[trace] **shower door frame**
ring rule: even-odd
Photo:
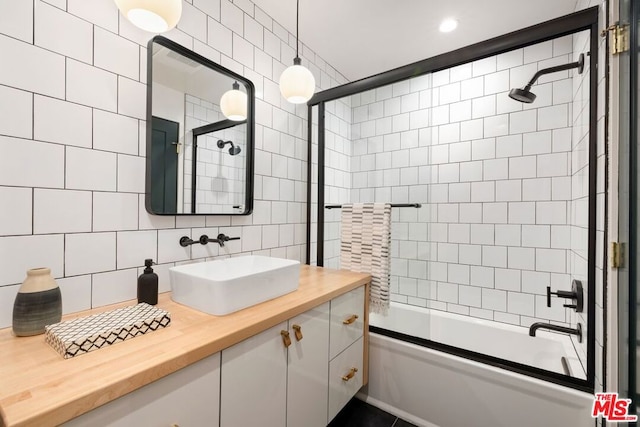
[[[617,372],[612,372],[618,375],[618,390],[621,396],[632,399],[633,414],[640,412],[640,391],[638,386],[637,351],[639,342],[638,319],[638,266],[639,216],[637,211],[640,183],[638,137],[638,119],[640,115],[639,97],[640,47],[638,41],[640,30],[640,5],[635,1],[619,1],[618,7],[619,19],[622,26],[628,26],[629,49],[619,55],[618,81],[620,86],[619,111],[619,161],[618,180],[619,190],[618,233],[618,243],[623,249],[623,261],[617,272],[618,283],[616,304],[618,309],[617,348]]]
[[[584,31],[590,31],[589,60],[590,65],[589,92],[590,96],[589,117],[589,193],[588,244],[587,357],[587,372],[584,380],[500,359],[494,361],[490,357],[455,347],[451,348],[430,341],[418,343],[453,354],[504,368],[561,385],[592,393],[595,386],[595,358],[596,256],[597,130],[597,79],[599,31],[598,26],[599,8],[595,6],[574,13],[423,60],[316,93],[308,103],[308,114],[307,221],[306,263],[311,264],[312,149],[313,107],[317,107],[318,136],[317,217],[317,249],[316,266],[323,266],[324,261],[325,122],[324,117],[325,103],[366,91],[503,53],[560,37]],[[394,337],[411,341],[410,337],[390,331]]]

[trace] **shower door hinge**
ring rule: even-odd
[[[624,255],[623,251],[624,247],[624,244],[617,242],[610,242],[610,262],[612,268],[620,268],[624,267]]]
[[[601,36],[604,37],[610,32],[612,36],[610,42],[611,54],[616,55],[625,52],[629,50],[628,39],[628,25],[621,25],[618,23],[605,29],[601,32]]]

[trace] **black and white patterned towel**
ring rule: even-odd
[[[341,268],[353,271],[371,274],[372,278],[370,289],[370,312],[386,314],[389,306],[390,268],[391,222],[391,205],[387,203],[357,203],[342,205],[341,224]]]

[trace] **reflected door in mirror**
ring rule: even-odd
[[[151,156],[154,164],[161,166],[153,169],[151,193],[152,207],[155,212],[177,213],[178,159],[178,146],[179,123],[156,117],[152,117],[152,152]]]

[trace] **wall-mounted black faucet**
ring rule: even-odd
[[[217,237],[216,239],[212,239],[205,235],[201,235],[199,242],[204,245],[210,242],[214,242],[219,244],[221,246],[219,247],[224,247],[224,243],[228,241],[235,240],[240,240],[240,237],[229,237],[222,233],[220,233]]]
[[[550,286],[547,286],[547,307],[551,307],[551,295],[555,295],[560,298],[572,299],[575,302],[572,304],[564,304],[563,307],[575,309],[576,312],[583,312],[584,302],[583,290],[582,281],[573,279],[571,291],[563,291],[559,290],[553,293]]]
[[[187,247],[194,244],[201,243],[197,240],[193,240],[187,236],[184,236],[180,238],[179,242],[180,246],[185,247]]]
[[[216,239],[209,238],[207,235],[201,235],[198,240],[194,240],[186,236],[181,237],[179,241],[180,246],[187,247],[194,244],[198,244],[205,245],[211,242],[216,243],[223,247],[225,242],[233,240],[240,240],[240,237],[229,237],[222,233],[220,233]]]
[[[582,342],[582,327],[580,323],[577,324],[577,328],[575,329],[561,326],[542,322],[538,322],[531,325],[529,331],[529,336],[535,337],[535,334],[538,329],[546,329],[566,333],[570,334],[577,335],[579,344]]]

